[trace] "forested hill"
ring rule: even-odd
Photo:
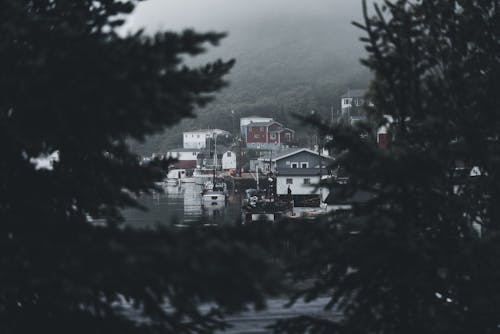
[[[197,111],[197,118],[184,120],[177,127],[166,130],[163,134],[151,137],[143,144],[134,143],[134,148],[141,153],[159,152],[182,145],[181,132],[187,129],[202,128],[219,128],[236,131],[240,117],[255,115],[273,117],[296,130],[299,137],[306,138],[307,130],[293,117],[294,113],[304,114],[313,110],[327,117],[331,117],[332,108],[335,113],[340,107],[340,96],[349,88],[362,88],[367,86],[370,74],[360,65],[359,60],[364,54],[363,47],[357,39],[360,33],[348,24],[332,21],[327,18],[319,21],[317,17],[300,17],[293,20],[274,18],[241,25],[233,29],[219,47],[211,50],[202,60],[210,60],[220,57],[224,59],[235,58],[236,64],[228,78],[231,85],[218,94],[217,99],[204,109]],[[234,109],[234,118],[230,111]]]

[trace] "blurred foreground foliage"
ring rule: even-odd
[[[325,294],[332,296],[327,307],[343,313],[342,319],[336,321],[306,317],[281,321],[273,327],[277,333],[378,333],[382,334],[463,333],[498,333],[500,322],[500,165],[500,100],[498,92],[500,85],[500,2],[496,0],[441,1],[437,0],[412,1],[398,0],[375,5],[371,15],[364,0],[365,23],[357,25],[367,34],[363,40],[370,56],[362,62],[375,74],[368,94],[375,106],[368,110],[370,122],[353,127],[337,126],[319,126],[323,133],[333,138],[329,145],[337,154],[336,164],[347,178],[351,193],[362,191],[372,194],[373,199],[355,205],[349,214],[333,214],[327,222],[306,225],[284,232],[285,238],[297,243],[298,253],[289,269],[296,279],[316,277],[315,284],[297,292],[294,298],[312,299]],[[390,144],[386,150],[378,147],[374,134],[382,126],[387,127]]]
[[[262,292],[274,290],[270,283],[274,270],[248,243],[232,243],[229,233],[195,229],[183,232],[136,230],[125,229],[121,224],[120,208],[137,205],[136,197],[153,190],[155,181],[161,181],[166,165],[158,162],[142,165],[126,144],[129,137],[139,140],[177,123],[180,119],[192,116],[193,108],[204,106],[225,83],[223,78],[235,61],[215,61],[199,67],[186,67],[182,62],[183,58],[202,54],[208,44],[216,45],[224,35],[212,32],[200,33],[188,30],[178,34],[169,32],[146,36],[141,32],[124,35],[116,33],[138,1],[94,0],[1,0],[0,8],[0,214],[0,333],[174,333],[209,332],[224,325],[220,321],[223,313],[239,309],[248,303],[263,307]]]

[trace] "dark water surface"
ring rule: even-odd
[[[178,186],[163,186],[164,193],[156,193],[152,195],[145,195],[138,200],[143,206],[147,207],[148,211],[143,211],[135,209],[127,209],[123,211],[125,219],[127,225],[137,227],[174,226],[187,226],[196,224],[217,225],[238,223],[241,219],[241,198],[239,193],[229,193],[227,205],[221,204],[204,206],[201,198],[202,186],[191,183],[185,183]]]
[[[127,225],[136,227],[175,226],[180,227],[198,224],[209,225],[235,224],[241,222],[241,195],[237,193],[230,193],[227,204],[204,206],[201,197],[202,186],[190,183],[177,186],[164,186],[164,193],[158,193],[144,196],[138,201],[149,209],[145,212],[135,209],[128,209],[123,212]],[[273,331],[266,327],[272,324],[277,320],[299,316],[315,316],[330,319],[337,319],[339,316],[337,312],[323,310],[324,305],[328,302],[328,298],[323,297],[308,303],[300,300],[290,308],[283,307],[289,300],[285,298],[274,298],[268,300],[266,309],[260,311],[250,310],[229,316],[226,320],[232,326],[224,331],[218,331],[217,334],[269,334]],[[124,308],[124,313],[133,318],[142,318],[130,305]]]

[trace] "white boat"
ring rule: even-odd
[[[214,170],[212,169],[195,169],[193,172],[194,183],[200,185],[205,185],[206,182],[212,180],[214,177]]]
[[[207,181],[203,190],[202,195],[203,205],[210,205],[214,203],[225,203],[227,198],[227,193],[226,184],[222,182],[216,183],[211,181]]]
[[[168,185],[178,185],[181,181],[182,180],[187,178],[187,173],[185,169],[171,169],[168,173],[166,179],[163,181]]]
[[[180,181],[182,183],[195,183],[195,178],[193,176],[189,177],[181,178]]]

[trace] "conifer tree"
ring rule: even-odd
[[[225,231],[202,233],[196,230],[180,233],[170,231],[130,230],[121,225],[120,208],[137,205],[135,198],[154,189],[153,183],[161,179],[164,166],[158,162],[143,166],[125,143],[130,138],[141,140],[193,114],[194,107],[204,106],[225,83],[223,77],[233,65],[233,61],[216,61],[200,67],[183,66],[183,58],[201,54],[208,44],[217,44],[224,35],[219,33],[199,33],[188,30],[181,33],[163,32],[149,37],[140,32],[123,35],[116,33],[139,1],[131,0],[0,0],[0,229],[0,333],[174,333],[209,332],[222,326],[221,313],[239,308],[248,301],[262,307],[261,287],[269,277],[269,269],[255,252],[248,252],[242,243],[235,245]],[[105,220],[105,227],[90,223],[91,218]],[[52,157],[51,165],[42,165],[40,159]],[[210,303],[211,309],[199,309],[200,303]]]
[[[326,306],[342,313],[335,322],[304,317],[275,325],[276,332],[416,334],[429,333],[498,333],[500,321],[500,243],[499,235],[500,155],[500,100],[498,92],[500,85],[500,2],[496,0],[424,0],[420,1],[398,0],[375,5],[372,16],[363,1],[365,24],[355,24],[366,32],[364,42],[369,56],[363,62],[374,74],[368,97],[375,106],[369,109],[370,123],[354,128],[322,126],[322,130],[334,138],[330,145],[338,151],[337,163],[348,176],[350,190],[370,192],[374,197],[365,204],[355,204],[349,215],[333,214],[329,221],[314,225],[296,226],[287,235],[300,251],[291,270],[298,277],[317,277],[314,287],[299,292],[297,296],[313,299],[322,294],[331,294],[331,302]],[[385,150],[378,148],[374,134],[380,125],[389,126],[391,139],[390,147]]]

